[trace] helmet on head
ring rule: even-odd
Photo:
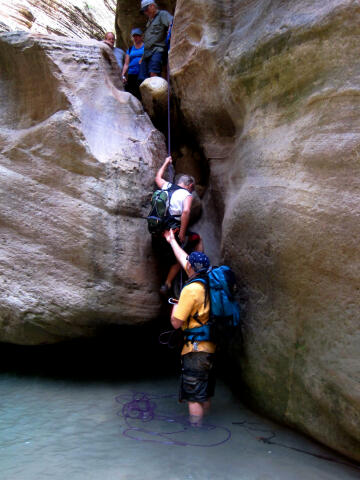
[[[210,261],[208,257],[204,253],[195,251],[196,252],[193,252],[188,256],[188,260],[191,266],[196,273],[198,273],[209,270],[210,265]]]

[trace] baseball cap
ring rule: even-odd
[[[142,0],[141,3],[141,11],[145,10],[148,6],[154,3],[154,0]]]
[[[195,251],[196,252],[192,252],[188,257],[188,260],[193,269],[197,274],[201,271],[207,270],[210,266],[210,261],[208,257],[204,253]]]
[[[141,29],[139,28],[135,28],[131,30],[131,36],[138,35],[143,35],[143,33]]]

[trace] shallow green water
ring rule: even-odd
[[[140,479],[195,480],[221,479],[272,480],[282,479],[291,480],[343,480],[360,478],[360,471],[355,468],[315,457],[292,448],[346,462],[332,452],[291,431],[276,425],[252,413],[240,404],[224,384],[218,383],[216,395],[211,413],[201,428],[191,428],[187,422],[186,407],[177,403],[175,396],[177,389],[177,379],[96,382],[88,381],[55,380],[29,375],[24,376],[2,373],[0,377],[1,418],[0,431],[0,480],[38,480],[50,478],[54,480],[136,480]],[[258,437],[272,437],[272,441],[278,444],[264,444]],[[135,392],[146,393],[146,397],[134,396]],[[122,411],[134,418],[123,418]],[[143,402],[133,402],[141,397]]]

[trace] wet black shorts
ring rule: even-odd
[[[215,377],[214,364],[215,354],[203,352],[192,352],[182,356],[182,371],[180,379],[179,401],[185,401],[197,402],[201,403],[204,402],[214,395],[215,387]]]

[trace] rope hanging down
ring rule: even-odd
[[[167,72],[168,94],[167,104],[168,110],[168,156],[171,156],[171,100],[170,93],[171,95],[170,89],[171,91],[170,84],[170,67],[169,56],[171,36],[171,32],[173,25],[172,23],[169,29],[167,40],[168,42],[168,49]],[[173,164],[171,163],[168,168],[169,168],[169,172],[171,180],[171,184],[175,182],[175,170]],[[181,268],[180,273],[180,292],[183,286],[183,273]]]
[[[168,59],[167,66],[167,72],[168,92],[168,154],[170,157],[171,151],[171,136],[170,138],[171,132],[171,127],[170,108],[170,68],[169,61]]]
[[[171,156],[171,110],[170,87],[170,72],[169,53],[171,46],[171,37],[173,25],[173,21],[169,27],[166,40],[167,48],[167,72],[168,94],[167,104],[168,110],[168,156]],[[174,183],[175,179],[175,169],[171,163],[169,166],[169,173],[171,178],[171,182]]]
[[[168,94],[168,145],[168,156],[172,155],[171,154],[171,111],[170,90],[170,68],[169,61],[168,59],[167,66],[167,72]],[[174,183],[175,177],[175,171],[172,163],[169,166],[169,171],[171,179],[171,182]]]

